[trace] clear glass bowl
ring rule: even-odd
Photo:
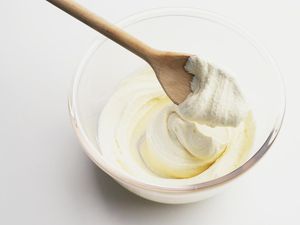
[[[105,104],[119,82],[134,71],[147,65],[144,61],[111,41],[103,37],[96,40],[86,54],[81,62],[74,80],[69,100],[70,113],[75,131],[87,154],[98,166],[118,182],[131,191],[145,198],[155,201],[166,203],[184,203],[197,201],[209,197],[221,190],[254,165],[268,150],[278,134],[284,116],[285,106],[285,95],[283,82],[277,67],[270,56],[263,47],[258,44],[247,32],[222,17],[209,12],[193,9],[177,8],[169,9],[156,9],[131,16],[118,24],[124,29],[157,49],[185,52],[199,55],[233,73],[245,95],[253,111],[256,124],[256,138],[249,159],[241,166],[230,173],[216,179],[201,183],[176,186],[151,184],[138,179],[111,164],[103,157],[98,145],[97,136],[98,119]]]

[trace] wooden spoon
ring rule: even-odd
[[[184,67],[190,55],[181,53],[161,51],[152,48],[144,43],[123,30],[99,17],[74,1],[72,0],[46,0],[61,9],[107,37],[140,57],[150,64],[154,71],[161,85],[168,96],[175,104],[179,104],[184,101],[191,91],[191,87],[192,75],[185,71]]]

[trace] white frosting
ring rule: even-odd
[[[177,184],[182,182],[186,184],[206,181],[225,174],[240,165],[248,154],[253,139],[254,129],[251,112],[241,121],[241,117],[233,119],[231,114],[225,117],[226,122],[219,126],[221,116],[220,114],[213,124],[218,126],[213,128],[195,121],[203,120],[203,116],[198,113],[196,119],[189,119],[190,112],[195,109],[191,106],[193,101],[188,99],[196,95],[196,91],[183,103],[179,106],[173,105],[160,86],[152,70],[150,69],[130,77],[121,83],[104,108],[99,119],[99,144],[104,157],[112,163],[134,176],[147,181],[159,184]],[[235,128],[224,125],[238,124]],[[185,103],[190,110],[183,110]],[[185,179],[169,179],[171,178],[187,178]]]
[[[213,127],[218,126],[237,126],[245,117],[248,112],[248,108],[241,92],[236,84],[235,80],[232,77],[222,70],[203,60],[201,60],[195,56],[189,58],[185,68],[191,74],[195,75],[191,87],[193,93],[189,95],[185,101],[179,105],[179,111],[186,119],[190,120]]]

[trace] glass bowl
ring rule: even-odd
[[[256,125],[256,135],[249,159],[242,165],[233,171],[221,177],[201,183],[182,185],[158,185],[139,180],[118,167],[114,166],[102,156],[102,152],[98,145],[98,137],[97,133],[98,119],[104,106],[120,81],[137,70],[148,65],[143,60],[104,37],[99,38],[95,41],[87,52],[79,66],[69,98],[69,107],[73,126],[80,141],[91,160],[120,184],[129,190],[147,199],[164,203],[186,203],[208,198],[226,187],[252,167],[269,149],[279,132],[284,115],[285,107],[285,97],[284,86],[278,68],[266,50],[261,46],[243,29],[224,18],[210,12],[200,10],[183,8],[167,8],[147,11],[129,17],[118,24],[130,33],[157,49],[191,53],[205,58],[228,71],[232,71],[242,90],[253,112]]]

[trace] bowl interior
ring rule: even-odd
[[[223,68],[234,76],[242,90],[253,112],[256,125],[256,134],[254,144],[249,158],[259,150],[283,115],[284,96],[282,82],[277,69],[267,53],[251,39],[246,33],[220,18],[212,14],[195,10],[164,10],[145,13],[131,17],[120,24],[124,29],[157,49],[168,50],[196,54]],[[144,61],[111,41],[99,38],[94,43],[82,62],[77,75],[75,79],[71,101],[74,105],[72,109],[76,115],[76,119],[80,126],[80,132],[84,133],[90,144],[101,154],[97,141],[98,118],[106,102],[121,80],[140,68],[148,66]]]

